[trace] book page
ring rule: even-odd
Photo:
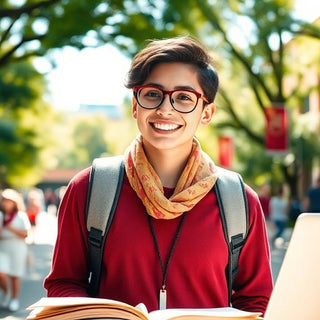
[[[97,318],[120,318],[128,320],[149,320],[145,313],[130,305],[122,302],[109,299],[78,297],[60,297],[54,298],[43,298],[26,309],[33,310],[26,319],[52,319],[50,320],[59,319],[61,320],[66,319],[82,319],[86,318],[90,319]]]
[[[150,312],[149,316],[149,320],[192,320],[190,319],[197,320],[205,320],[207,319],[218,320],[239,319],[243,320],[252,319],[263,319],[260,317],[261,313],[256,313],[248,312],[232,308],[226,307],[228,308],[219,308],[197,309],[175,309],[159,310]]]
[[[116,300],[99,298],[83,297],[44,297],[39,300],[35,303],[26,308],[28,309],[28,310],[37,308],[38,307],[55,307],[74,306],[86,304],[94,304],[113,305],[117,305],[131,308],[135,308],[130,305]]]
[[[61,297],[57,298],[43,298],[26,309],[32,310],[26,319],[29,320],[35,320],[46,319],[50,320],[89,319],[113,319],[136,320],[219,320],[238,319],[243,320],[260,319],[260,313],[254,313],[242,311],[234,308],[184,309],[170,309],[153,311],[148,314],[145,305],[140,304],[135,307],[119,301],[109,299],[78,297]]]

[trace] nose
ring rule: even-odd
[[[172,105],[171,95],[170,97],[170,95],[166,93],[162,102],[158,108],[157,107],[157,111],[161,112],[162,113],[171,113],[175,110],[174,109]]]

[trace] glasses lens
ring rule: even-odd
[[[161,103],[163,99],[163,95],[162,91],[156,88],[151,87],[147,87],[139,90],[137,96],[139,104],[145,108],[150,109],[152,109],[158,107]]]
[[[198,98],[196,94],[190,91],[176,90],[178,91],[173,92],[172,97],[172,102],[176,110],[185,113],[190,112],[196,107],[198,100]]]

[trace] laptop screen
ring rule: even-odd
[[[288,248],[278,275],[264,318],[266,320],[282,320],[286,319],[295,320],[320,320],[320,214],[303,213],[297,219]]]

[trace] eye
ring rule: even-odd
[[[152,88],[145,88],[141,90],[140,95],[146,98],[150,98],[157,99],[162,98],[162,92],[156,89]]]
[[[190,96],[184,93],[180,93],[182,94],[179,94],[178,98],[181,100],[190,100],[191,99]]]
[[[190,101],[194,101],[196,100],[196,96],[191,92],[184,91],[181,91],[177,92],[175,99],[181,101],[186,101],[186,102]]]
[[[153,90],[151,90],[145,93],[147,94],[144,95],[152,97],[157,97],[161,96],[161,92]]]

